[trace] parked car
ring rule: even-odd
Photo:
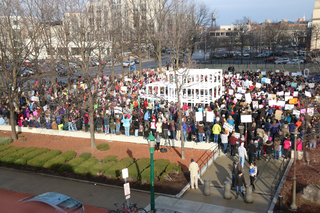
[[[130,60],[132,61],[127,61],[123,62],[123,67],[127,67],[132,66],[135,64],[134,60]]]
[[[136,58],[132,60],[136,63],[134,64],[139,64],[139,58]]]
[[[274,60],[272,56],[271,58],[269,58],[265,59],[265,62],[273,62],[279,59],[279,57],[275,57]]]
[[[94,59],[90,61],[90,65],[93,66],[99,66],[99,64],[98,60]]]
[[[43,211],[61,212],[66,213],[66,212],[79,213],[85,213],[85,211],[84,207],[82,203],[68,196],[58,193],[52,192],[48,192],[36,196],[32,196],[24,198],[18,201],[19,204],[28,206],[31,208],[33,208],[39,212],[38,209],[39,207]]]
[[[280,58],[277,60],[273,62],[276,64],[285,64],[289,62],[291,60],[287,58]]]
[[[304,63],[304,60],[298,59],[293,59],[288,62],[286,63],[289,64],[300,64]]]

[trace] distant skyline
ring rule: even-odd
[[[254,22],[260,23],[268,19],[272,21],[280,21],[284,19],[295,22],[305,14],[306,20],[310,20],[312,16],[315,0],[267,0],[269,1],[255,0],[201,0],[208,5],[210,5],[211,9],[215,11],[217,15],[217,19],[216,21],[217,25],[226,25],[233,24],[237,19],[241,20],[245,16]]]

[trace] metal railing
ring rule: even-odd
[[[270,199],[272,200],[274,196],[281,181],[283,175],[288,164],[289,160],[287,160],[283,159],[274,178],[271,184],[270,191]]]

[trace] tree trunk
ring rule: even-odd
[[[161,41],[159,41],[158,50],[160,50],[159,54],[158,54],[159,68],[160,72],[162,72],[162,60],[161,56],[162,50]]]
[[[89,108],[90,124],[90,133],[91,145],[91,149],[95,149],[96,148],[95,139],[95,129],[94,116],[94,112],[93,97],[91,91],[91,89],[88,93],[89,97],[88,96],[89,100]]]
[[[9,104],[10,110],[10,123],[11,127],[12,137],[13,140],[17,140],[18,139],[17,137],[15,125],[15,111],[14,106],[12,101],[11,100]]]
[[[181,85],[178,84],[178,79],[176,71],[178,69],[174,69],[175,79],[176,88],[178,100],[179,117],[180,127],[180,136],[181,136],[181,132],[183,136],[182,118],[182,114],[181,109],[182,109],[180,101],[180,95]],[[181,142],[181,159],[183,159],[184,161],[185,157],[184,142],[184,139],[182,139]],[[183,138],[182,136],[181,139],[182,138]],[[182,81],[183,83],[183,80]]]
[[[157,65],[158,67],[157,61],[157,57],[155,57],[155,71],[157,71]]]
[[[243,45],[241,45],[241,64],[243,64]]]
[[[41,79],[40,76],[40,72],[38,62],[38,57],[35,58],[35,62],[36,76],[37,80],[39,83]]]

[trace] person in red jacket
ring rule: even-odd
[[[236,138],[234,132],[231,137],[229,139],[231,146],[231,156],[235,156],[235,154],[236,144],[238,139]]]
[[[297,151],[301,151],[302,149],[302,143],[301,138],[298,138],[297,143]]]
[[[88,128],[89,120],[90,118],[88,114],[85,114],[84,119],[85,128],[85,132],[88,132]]]

